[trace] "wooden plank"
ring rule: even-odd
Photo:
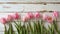
[[[60,2],[0,2],[0,4],[45,4],[43,5],[50,4],[60,4]]]
[[[55,11],[60,11],[60,4],[49,4],[45,5],[39,4],[0,4],[0,13],[7,13],[5,12],[9,13],[10,11],[10,13],[17,12],[24,13],[29,12],[33,12],[40,11],[38,12],[43,11],[52,11],[57,10]],[[28,7],[28,5],[29,5],[29,6]]]

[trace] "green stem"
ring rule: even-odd
[[[7,29],[5,23],[4,25],[5,30],[4,34],[8,34]]]
[[[42,19],[40,24],[41,28],[41,34],[42,34]]]

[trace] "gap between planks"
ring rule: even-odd
[[[39,13],[49,12],[49,13],[52,13],[53,11],[46,11],[46,10],[43,10],[43,11],[30,11],[31,12],[33,13],[39,12]],[[10,11],[4,11],[4,12],[0,11],[0,13],[15,13],[15,11],[12,11],[10,12]],[[16,11],[16,12],[18,12],[18,13],[27,13],[27,11]],[[29,11],[28,11],[29,12]],[[58,11],[59,12],[59,11]]]
[[[60,4],[60,2],[0,2],[0,4],[45,4],[43,5],[50,4]]]

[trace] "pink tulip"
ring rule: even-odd
[[[13,15],[14,20],[15,19],[19,19],[20,17],[18,13],[16,11],[15,15]]]
[[[0,21],[4,24],[8,23],[7,22],[5,18],[1,18]]]
[[[53,14],[54,17],[57,18],[58,18],[59,14],[58,11],[54,11]]]
[[[29,12],[28,11],[27,16],[30,20],[31,19],[35,17],[34,16],[33,13]]]
[[[43,20],[48,21],[46,22],[52,23],[53,22],[53,18],[52,17],[47,15],[43,15]]]
[[[29,15],[26,15],[26,17],[29,21],[30,19]]]
[[[34,15],[36,19],[41,17],[41,14],[38,12],[37,11]]]
[[[47,15],[43,15],[43,19],[42,17],[43,20],[47,20],[48,15],[47,17]]]
[[[13,19],[14,18],[10,15],[8,15],[7,20],[8,21],[12,21]]]
[[[22,20],[23,22],[27,22],[28,20],[28,18],[27,17],[23,17]]]
[[[51,23],[53,22],[53,18],[50,16],[48,16],[47,19],[48,22]]]

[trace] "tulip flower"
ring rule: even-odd
[[[14,20],[15,19],[19,19],[20,17],[18,13],[16,11],[15,15],[13,15]]]
[[[4,24],[8,23],[6,22],[8,21],[4,18],[1,18],[0,21]]]
[[[44,20],[50,23],[54,21],[53,20],[52,16],[44,15],[43,16],[43,20]]]
[[[27,17],[23,17],[22,20],[24,22],[28,21],[28,18]]]
[[[58,18],[59,14],[57,11],[54,11],[53,14],[54,17],[57,18]]]
[[[53,18],[50,16],[48,16],[47,19],[48,22],[51,23],[53,22]]]
[[[29,12],[28,11],[27,16],[30,20],[31,19],[35,17],[34,16],[33,13]]]
[[[25,17],[29,20],[30,20],[30,18],[27,14]]]
[[[37,11],[34,15],[34,16],[36,19],[41,17],[41,14],[38,12]]]
[[[43,19],[42,17],[43,20],[47,20],[47,15],[43,15]]]
[[[10,15],[8,15],[7,20],[8,21],[12,21],[13,19],[14,18]]]

